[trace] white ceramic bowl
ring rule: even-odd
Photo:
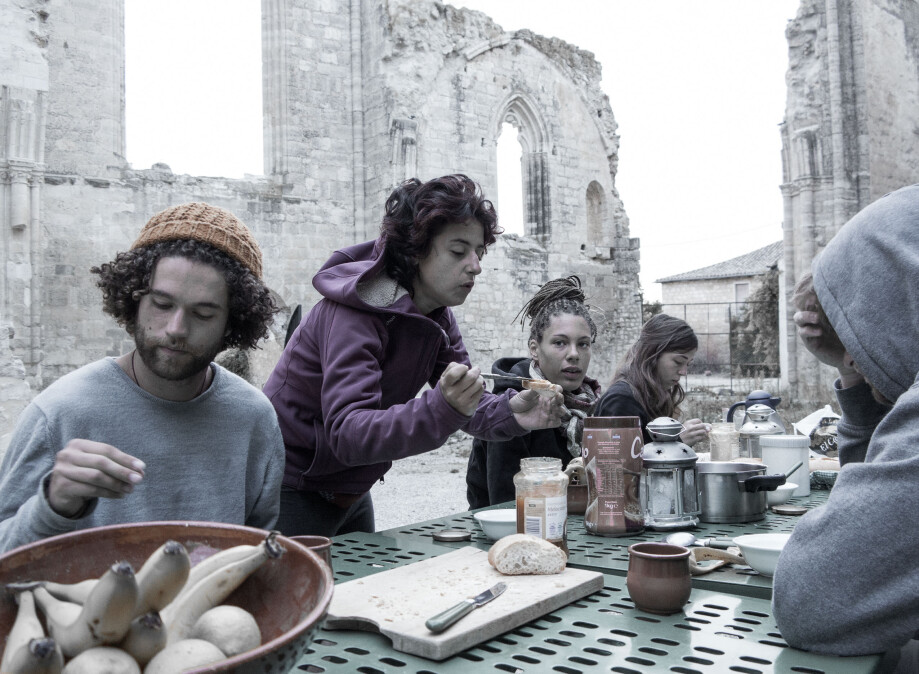
[[[787,482],[785,484],[781,485],[774,490],[767,491],[767,501],[770,506],[784,504],[792,497],[794,491],[799,486],[795,483]]]
[[[513,534],[517,532],[516,516],[516,509],[504,509],[486,510],[474,514],[475,518],[478,522],[486,536],[490,540],[495,541],[505,536]]]
[[[792,534],[773,533],[775,534],[764,534],[742,535],[734,538],[734,542],[741,550],[748,565],[761,574],[768,576],[773,576],[780,553]]]

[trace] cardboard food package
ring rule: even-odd
[[[602,536],[622,536],[644,531],[644,519],[640,502],[640,481],[642,462],[641,456],[643,448],[642,433],[638,417],[589,417],[585,421],[582,443],[582,454],[587,475],[588,496],[584,519],[585,529],[590,533]]]

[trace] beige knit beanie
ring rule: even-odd
[[[132,247],[134,249],[159,242],[186,239],[195,240],[207,243],[226,253],[247,268],[260,280],[262,272],[262,256],[258,244],[248,228],[229,211],[203,202],[194,202],[171,207],[156,214],[146,223]]]

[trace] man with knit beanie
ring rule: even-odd
[[[129,251],[119,253],[113,261],[91,269],[103,294],[103,307],[134,339],[135,349],[117,358],[104,358],[65,375],[37,396],[21,415],[0,469],[0,552],[52,535],[95,526],[159,520],[206,520],[270,528],[276,523],[285,450],[273,407],[260,391],[212,361],[225,348],[251,349],[268,334],[268,325],[277,309],[262,279],[262,254],[251,232],[229,211],[204,203],[189,203],[163,210],[148,221]]]

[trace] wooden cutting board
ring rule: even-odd
[[[501,634],[601,589],[605,583],[600,572],[568,568],[561,574],[549,575],[506,576],[497,572],[487,561],[487,551],[469,547],[418,562],[336,585],[325,624],[326,629],[354,629],[379,632],[392,640],[393,649],[435,660],[441,660]],[[502,581],[508,586],[504,593],[485,605],[476,609],[440,634],[431,633],[424,624],[427,619],[467,598],[474,596]]]

